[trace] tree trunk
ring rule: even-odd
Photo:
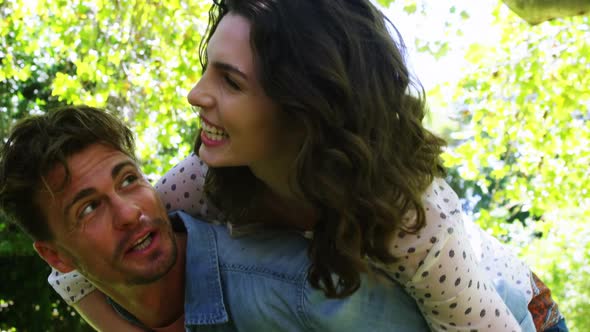
[[[503,0],[504,3],[514,12],[529,23],[533,25],[549,20],[561,17],[565,17],[585,14],[590,13],[590,0]]]

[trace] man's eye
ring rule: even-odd
[[[122,180],[121,187],[126,187],[131,184],[137,181],[138,177],[135,175],[130,175],[126,177]]]
[[[98,201],[91,201],[84,206],[79,214],[78,218],[81,219],[83,218],[94,211],[99,205],[101,203]]]

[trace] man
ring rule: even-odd
[[[386,330],[415,331],[428,330],[413,300],[394,284],[366,278],[358,291],[344,299],[326,299],[321,292],[310,288],[306,276],[309,265],[306,253],[307,241],[296,233],[270,231],[231,239],[226,228],[205,223],[179,212],[168,216],[154,189],[144,180],[134,155],[133,134],[117,119],[100,110],[88,107],[69,107],[26,119],[15,126],[0,153],[0,207],[33,238],[36,251],[51,266],[61,272],[78,270],[112,300],[115,308],[143,329],[189,330],[231,331],[236,330],[253,331],[358,330],[377,331]]]

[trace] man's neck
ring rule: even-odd
[[[150,328],[155,328],[169,325],[178,319],[184,312],[185,269],[186,247],[186,235],[176,233],[176,240],[178,253],[176,262],[172,268],[166,275],[156,282],[146,285],[138,286],[131,289],[126,289],[125,293],[116,291],[110,292],[106,292],[113,300],[146,326]]]

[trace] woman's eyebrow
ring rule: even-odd
[[[215,61],[210,64],[212,65],[218,69],[234,73],[240,76],[246,80],[248,80],[248,76],[236,66],[224,62],[216,61]]]

